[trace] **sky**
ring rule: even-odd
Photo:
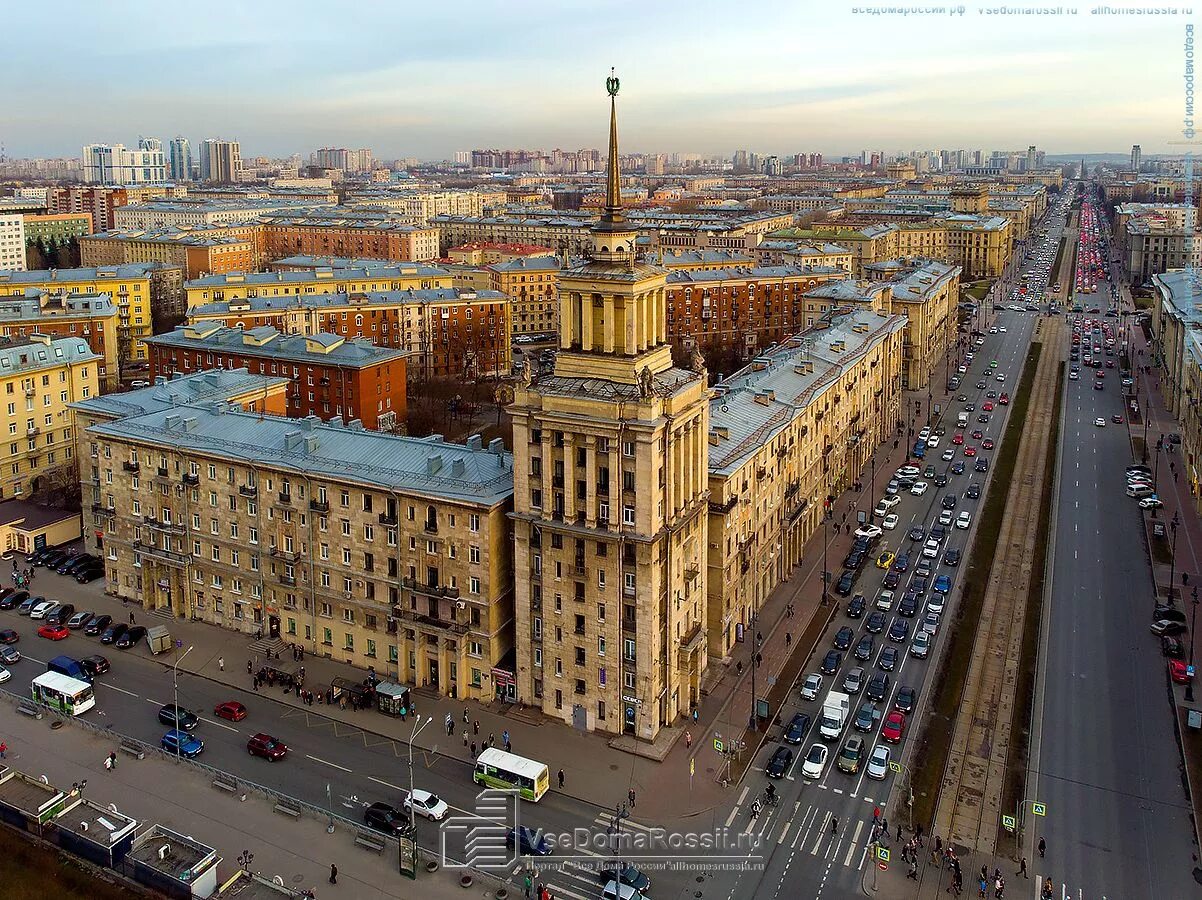
[[[1126,152],[1137,142],[1146,154],[1177,151],[1183,125],[1186,15],[1096,15],[1097,6],[1062,6],[1060,15],[990,14],[1001,9],[1041,8],[1034,2],[965,3],[962,13],[870,14],[843,0],[792,0],[788,2],[569,0],[436,3],[395,2],[317,3],[310,0],[188,3],[63,1],[55,4],[52,19],[65,24],[47,40],[48,12],[37,4],[10,4],[4,15],[6,33],[44,38],[8,41],[0,62],[0,141],[9,157],[78,156],[83,143],[137,143],[138,136],[239,139],[243,157],[304,155],[321,146],[370,147],[377,158],[444,159],[469,148],[605,148],[608,111],[603,82],[614,65],[620,78],[621,151],[729,155],[738,149],[781,155],[816,151],[830,157],[883,148],[888,153],[917,148],[1024,149],[1031,143],[1050,153]]]

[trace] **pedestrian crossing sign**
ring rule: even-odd
[[[1002,815],[1002,822],[1003,828],[1010,832],[1014,832],[1016,829],[1016,817],[1008,815]]]
[[[902,765],[899,763],[894,761],[890,761],[889,766],[890,770],[895,773],[902,773]]]
[[[878,846],[876,852],[877,858],[881,861],[886,863],[890,861],[891,853],[889,847]]]
[[[1040,802],[1032,802],[1032,811],[1035,816],[1045,817],[1047,813],[1046,805]]]
[[[713,744],[715,751],[719,753],[724,753],[724,745],[722,740],[715,738]]]

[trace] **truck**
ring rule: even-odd
[[[850,697],[847,693],[831,690],[824,701],[820,721],[819,734],[822,739],[828,741],[833,741],[839,738],[847,721],[850,709]]]
[[[153,626],[147,629],[146,638],[149,647],[152,653],[156,655],[172,648],[172,639],[169,630],[166,626]]]

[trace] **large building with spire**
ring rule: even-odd
[[[575,727],[651,739],[699,701],[702,675],[707,664],[706,573],[707,464],[709,393],[704,366],[696,353],[689,370],[674,367],[667,327],[666,269],[639,261],[635,230],[622,211],[616,117],[617,77],[607,79],[611,110],[605,209],[591,231],[591,246],[583,262],[560,273],[559,349],[553,374],[534,380],[527,374],[517,384],[513,406],[517,685],[518,699]]]

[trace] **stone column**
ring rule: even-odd
[[[574,464],[574,448],[573,435],[565,432],[564,439],[563,455],[564,485],[564,514],[565,520],[573,520],[575,515]]]
[[[572,312],[572,304],[574,295],[565,292],[560,295],[559,301],[560,337],[560,349],[569,349],[574,338],[574,318]]]
[[[580,307],[581,313],[581,346],[583,351],[591,351],[593,347],[593,300],[591,295],[582,295]]]
[[[604,296],[603,329],[603,348],[606,353],[614,352],[615,336],[615,297],[611,293]]]

